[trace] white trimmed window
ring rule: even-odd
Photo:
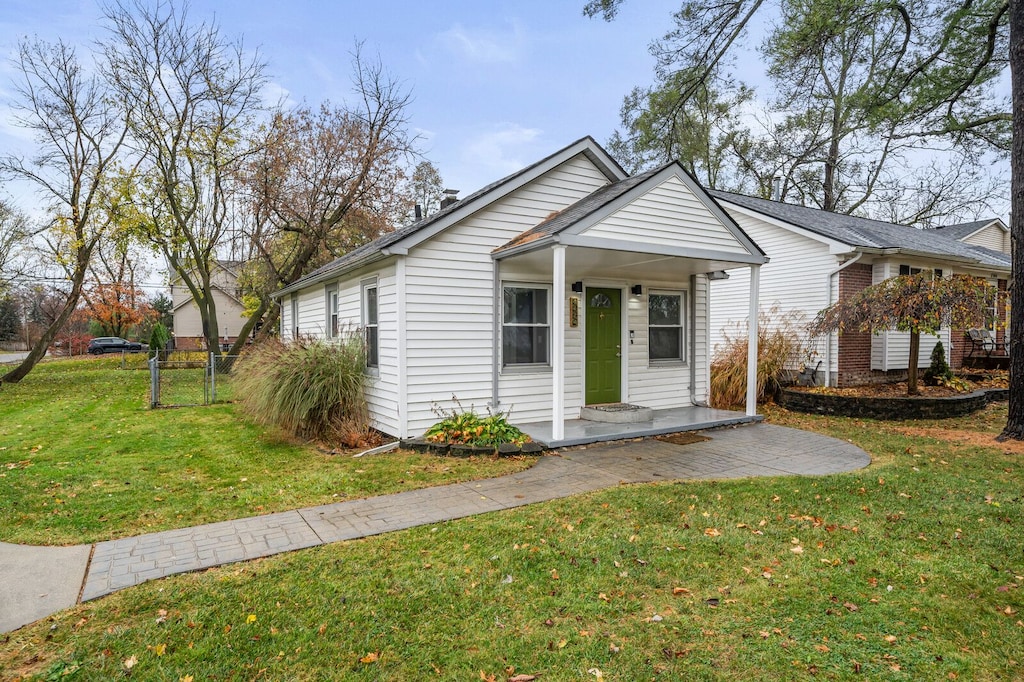
[[[648,297],[648,345],[649,358],[652,363],[663,362],[680,362],[685,360],[685,292],[651,291]]]
[[[326,332],[326,336],[330,339],[337,338],[339,333],[339,298],[337,284],[325,287],[325,298],[326,318],[325,322]]]
[[[505,284],[503,288],[502,327],[502,362],[504,366],[548,364],[550,355],[550,308],[549,303],[550,293],[548,288],[534,285]]]
[[[376,280],[362,284],[362,319],[366,349],[366,364],[368,368],[379,368],[379,343],[378,288]]]

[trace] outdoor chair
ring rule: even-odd
[[[972,344],[967,356],[974,357],[981,355],[985,357],[991,357],[994,352],[998,355],[1004,355],[1008,351],[1006,342],[1002,342],[998,341],[993,332],[987,329],[968,329],[967,334]]]

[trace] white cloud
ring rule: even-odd
[[[449,29],[437,35],[438,42],[447,50],[471,62],[481,64],[512,63],[518,61],[525,47],[526,37],[519,21],[511,20],[500,30],[485,28],[468,28],[458,22]]]
[[[299,102],[294,99],[290,91],[282,85],[272,81],[265,84],[262,95],[264,105],[273,108],[281,107],[284,110],[291,110],[298,106]]]
[[[529,128],[513,123],[502,123],[497,128],[469,138],[463,143],[460,155],[463,176],[468,172],[483,181],[473,186],[474,190],[481,186],[519,170],[536,160],[537,147],[536,143],[540,138],[543,131],[536,128]]]

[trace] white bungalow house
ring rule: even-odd
[[[715,190],[711,193],[739,226],[771,255],[771,262],[760,272],[760,299],[762,311],[775,307],[777,318],[801,325],[812,320],[821,309],[848,295],[893,276],[931,269],[938,276],[962,273],[982,277],[1004,291],[1010,277],[1009,232],[999,219],[926,230]],[[904,378],[909,358],[909,333],[892,331],[874,335],[848,332],[813,341],[816,354],[808,363],[813,370],[821,361],[817,382],[842,386]],[[738,271],[728,280],[712,282],[712,346],[721,345],[736,323],[746,321],[746,306],[735,302],[750,285],[745,271]],[[942,340],[951,366],[958,368],[974,348],[963,330],[942,329],[937,336],[922,336],[919,358],[921,367],[928,367],[933,346]],[[1005,320],[1006,309],[993,310],[993,317]],[[1000,343],[1004,332],[997,328]]]
[[[552,445],[586,442],[622,435],[650,434],[755,419],[754,394],[748,395],[746,415],[707,409],[709,382],[709,275],[735,269],[753,272],[743,301],[756,309],[757,269],[768,260],[762,251],[680,165],[672,163],[631,178],[592,138],[586,137],[410,226],[404,227],[344,256],[275,294],[282,308],[282,338],[310,335],[330,338],[353,326],[365,330],[368,348],[368,401],[375,428],[397,437],[417,436],[436,421],[435,404],[448,408],[454,395],[465,408],[511,411],[511,420],[542,442]],[[580,421],[582,407],[610,404],[640,421],[627,428]]]

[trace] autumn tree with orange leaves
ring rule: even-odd
[[[934,277],[933,271],[923,271],[917,274],[894,277],[869,287],[820,311],[810,326],[811,335],[818,336],[834,332],[841,334],[846,330],[877,333],[887,330],[910,332],[910,348],[908,364],[908,395],[918,395],[918,372],[920,341],[920,334],[936,334],[944,326],[962,329],[982,326],[994,298],[1003,295],[981,278],[958,274],[945,278]]]

